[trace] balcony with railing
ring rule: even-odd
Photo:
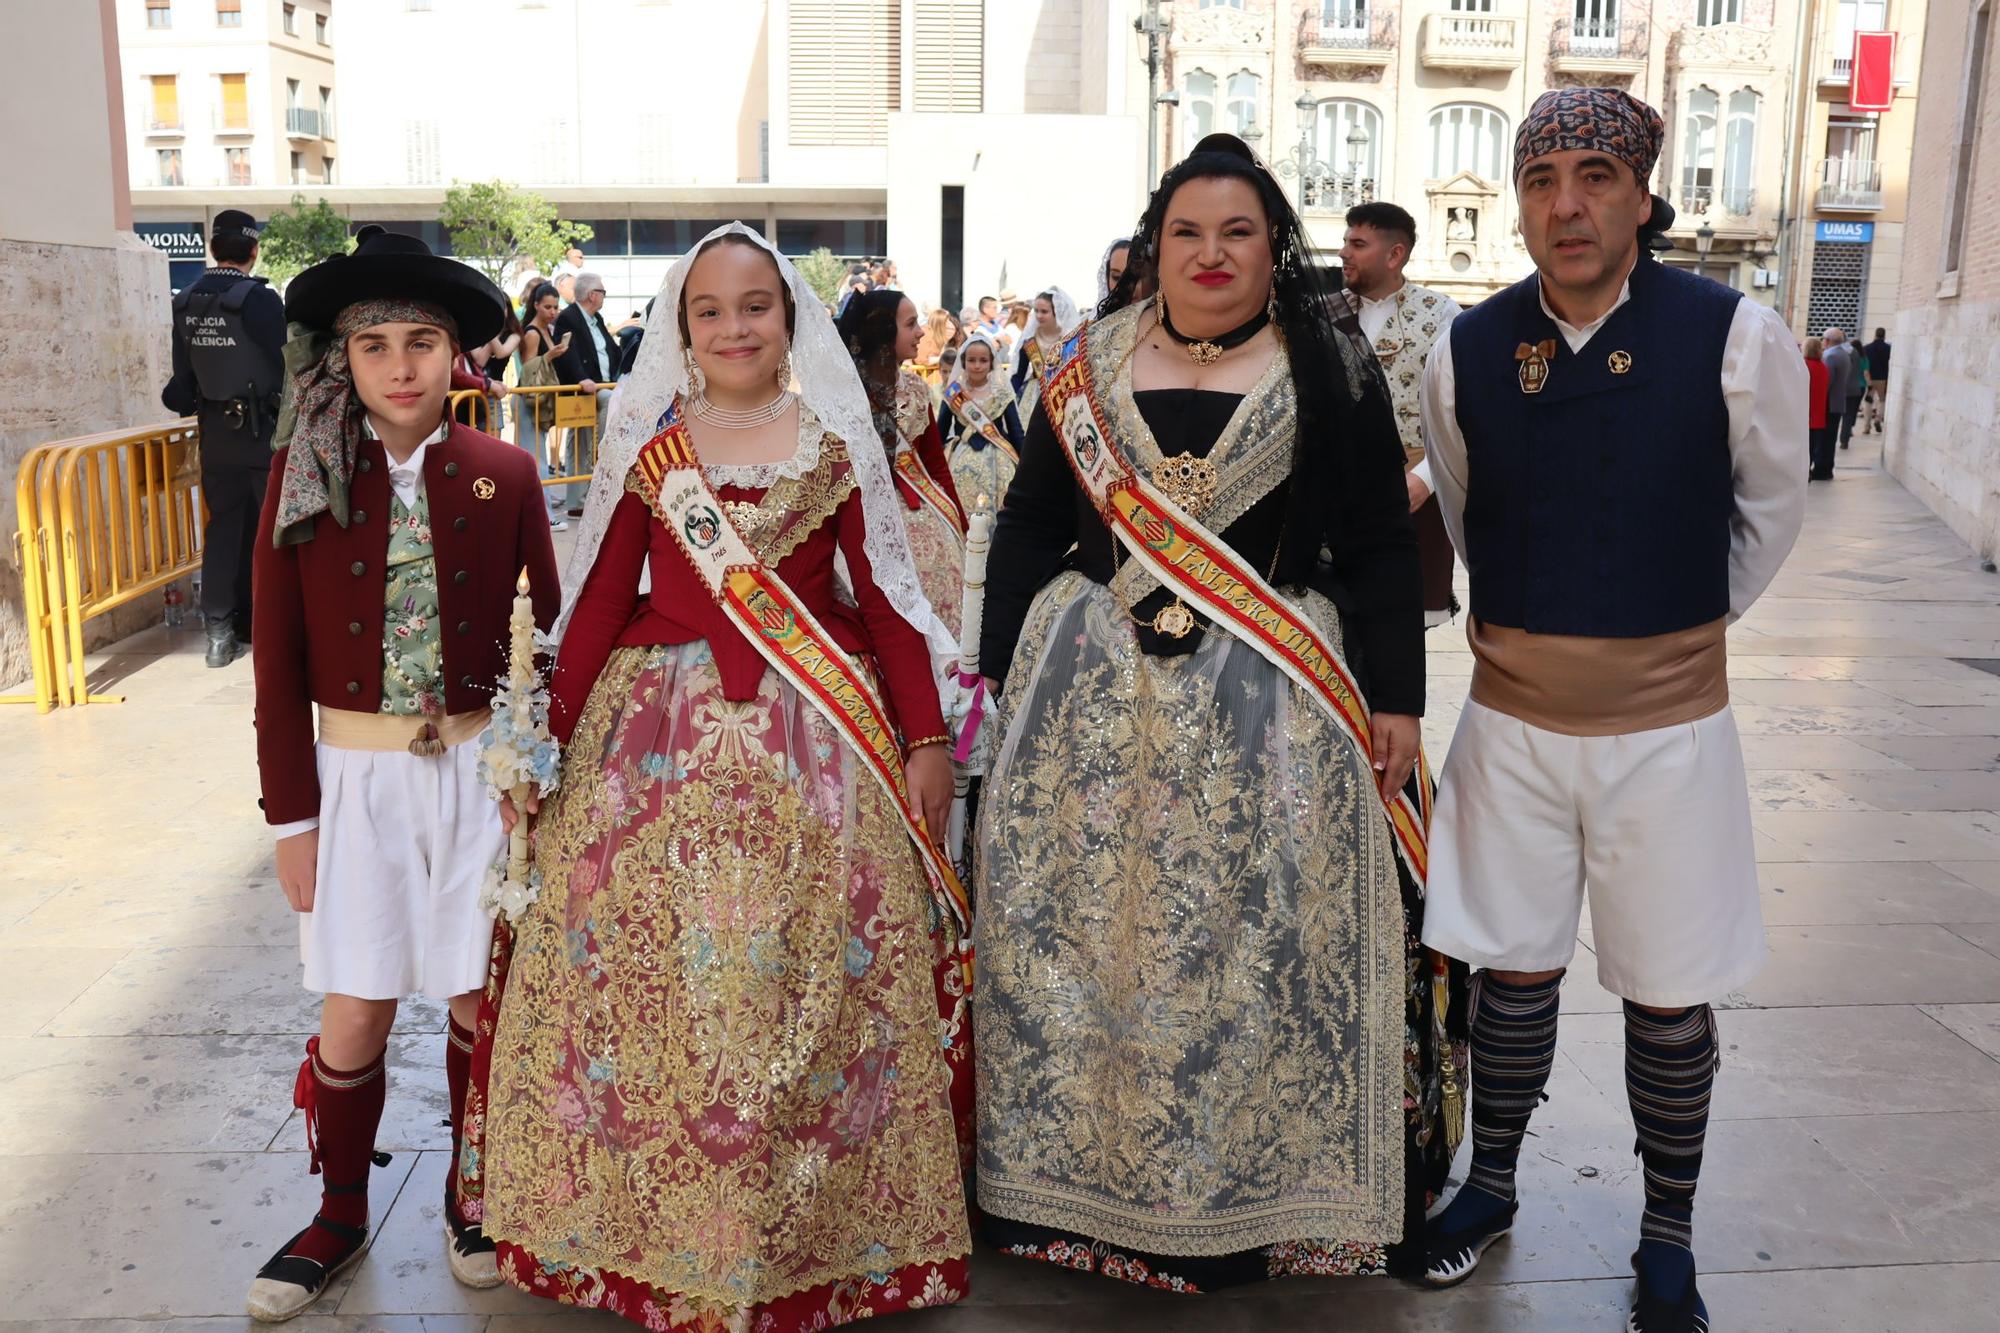
[[[1522,64],[1521,19],[1479,12],[1434,12],[1425,16],[1420,59],[1429,68],[1475,72],[1512,70]]]
[[[176,137],[184,135],[184,125],[182,116],[178,109],[170,112],[155,112],[148,116],[147,137]]]
[[[1711,185],[1685,186],[1681,192],[1680,208],[1685,214],[1707,216],[1719,222],[1723,218],[1750,219],[1756,212],[1757,193],[1754,187],[1727,185],[1719,187]]]
[[[1820,165],[1820,183],[1815,196],[1815,205],[1820,211],[1875,212],[1884,208],[1884,194],[1880,164],[1874,161],[1848,158],[1826,159]]]
[[[1343,214],[1353,207],[1375,200],[1375,182],[1372,177],[1360,177],[1352,171],[1309,175],[1303,183],[1303,211],[1310,214],[1338,213]]]
[[[333,138],[331,115],[309,108],[294,106],[286,110],[286,128],[288,137],[304,139]]]
[[[1615,17],[1577,17],[1571,16],[1558,24],[1552,38],[1553,69],[1558,73],[1583,74],[1636,75],[1644,68],[1648,52],[1650,25],[1644,20],[1621,20]]]
[[[1302,14],[1298,42],[1300,59],[1307,65],[1331,67],[1338,66],[1384,67],[1394,58],[1398,34],[1398,14],[1372,11],[1364,5],[1339,5]]]

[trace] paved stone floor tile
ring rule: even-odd
[[[302,988],[297,944],[270,946],[225,946],[199,945],[133,950],[47,1025],[45,1031],[54,1036],[223,1033],[317,1033],[321,997]],[[445,1005],[419,998],[402,1003],[395,1026],[401,1032],[442,1032]],[[203,979],[198,987],[184,984],[192,976]]]
[[[1982,887],[1933,862],[1779,862],[1759,866],[1763,913],[1767,926],[1920,923],[1946,920],[1967,922],[2000,921],[2000,887]],[[1991,867],[2000,872],[2000,862],[1954,864]]]
[[[1981,1051],[2000,1062],[2000,1004],[1976,1004],[1972,1005],[1922,1005],[1922,1011]]]
[[[50,1020],[122,958],[126,950],[113,947],[90,947],[79,944],[60,948],[0,947],[0,1036],[29,1036]],[[18,932],[10,928],[6,936],[11,944],[19,944]]]
[[[1776,770],[1810,770],[1822,772],[1863,769],[1902,769],[1913,767],[1876,748],[1841,737],[1789,735],[1744,735],[1742,741],[1746,766],[1753,771]]]
[[[287,1153],[105,1153],[9,1158],[0,1174],[0,1287],[8,1314],[15,1319],[94,1319],[120,1317],[214,1316],[241,1320],[247,1285],[276,1248],[309,1220],[318,1200],[317,1181],[309,1185],[303,1156]],[[409,1159],[375,1173],[370,1201],[379,1213],[400,1186]],[[336,1300],[348,1281],[344,1274],[321,1301]]]
[[[191,1037],[0,1038],[0,1162],[13,1155],[60,1153],[115,1153],[266,1149],[290,1112],[291,1090],[301,1057],[299,1042],[291,1037],[219,1036]]]
[[[1901,1228],[1920,1240],[1932,1262],[2000,1261],[2000,1212],[1992,1207],[1993,1182],[2000,1177],[2000,1113],[1963,1113],[1842,1117],[1800,1120],[1797,1124],[1893,1211]]]
[[[1786,1007],[1808,1005],[1869,1005],[2000,1001],[2000,960],[1940,924],[1767,926],[1769,956],[1763,970],[1744,989],[1720,1000],[1729,1007]]]
[[[1717,1120],[2000,1109],[2000,1062],[1979,1059],[1960,1037],[1914,1006],[1865,1007],[1722,1011],[1717,1016],[1724,1061],[1715,1083],[1712,1114]],[[1559,1047],[1608,1098],[1623,1101],[1624,1058],[1622,1014],[1564,1016],[1559,1022]]]
[[[2000,766],[2000,743],[1989,737],[1943,736],[1870,736],[1857,738],[1859,746],[1896,761],[1903,767],[1922,770],[1989,771]]]
[[[1916,813],[1754,811],[1754,827],[1794,854],[1786,859],[1816,861],[1917,860],[2000,860],[2000,838],[1979,826],[1972,814]]]
[[[2000,923],[1978,921],[1968,922],[1947,922],[1947,927],[1952,933],[1995,957],[2000,959]],[[1989,996],[1985,999],[2000,999],[2000,996]]]
[[[275,878],[220,879],[185,874],[164,879],[156,874],[128,881],[94,880],[62,889],[12,925],[7,934],[9,942],[23,947],[90,945],[94,947],[157,948],[227,939],[244,945],[285,946],[297,954],[298,916],[291,911]]]

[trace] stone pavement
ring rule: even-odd
[[[1696,1223],[1704,1288],[1720,1329],[1766,1333],[1973,1333],[2000,1318],[2000,743],[2000,654],[2000,581],[1917,502],[1877,470],[1865,436],[1833,485],[1812,487],[1806,533],[1775,589],[1731,635],[1735,699],[1750,768],[1772,963],[1720,1016],[1725,1052]],[[0,1322],[41,1329],[236,1329],[249,1275],[314,1206],[288,1090],[316,1005],[300,987],[294,923],[272,878],[270,846],[255,809],[248,664],[206,672],[194,634],[151,630],[96,658],[98,679],[130,700],[39,718],[23,707],[0,712]],[[1468,1286],[1440,1297],[1379,1281],[1292,1280],[1213,1298],[1179,1298],[981,1255],[970,1306],[895,1320],[913,1333],[1015,1330],[1622,1330],[1642,1191],[1623,1094],[1618,1004],[1593,983],[1586,928],[1567,994],[1552,1095],[1523,1157],[1523,1222]],[[382,1146],[397,1155],[374,1179],[378,1234],[368,1258],[295,1329],[512,1333],[627,1326],[607,1316],[568,1313],[505,1290],[473,1294],[455,1287],[441,1255],[439,1208],[446,1144],[440,1006],[414,1003],[398,1022]],[[1442,754],[1470,668],[1457,630],[1434,631],[1432,753]]]

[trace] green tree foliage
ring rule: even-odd
[[[481,182],[454,182],[447,192],[438,218],[448,232],[455,255],[479,268],[495,284],[504,284],[513,267],[525,260],[545,274],[554,270],[570,246],[586,244],[595,234],[589,225],[558,220],[556,207],[540,196],[501,180]]]
[[[302,270],[329,257],[347,253],[350,247],[348,224],[323,198],[310,205],[301,194],[294,194],[289,209],[274,211],[260,230],[257,271],[280,290]]]
[[[795,261],[795,267],[822,302],[831,307],[838,298],[842,281],[846,275],[846,265],[826,247],[821,247]]]

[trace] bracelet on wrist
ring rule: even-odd
[[[940,745],[949,744],[951,738],[947,733],[935,736],[907,741],[905,755],[913,753],[917,750],[932,745]]]

